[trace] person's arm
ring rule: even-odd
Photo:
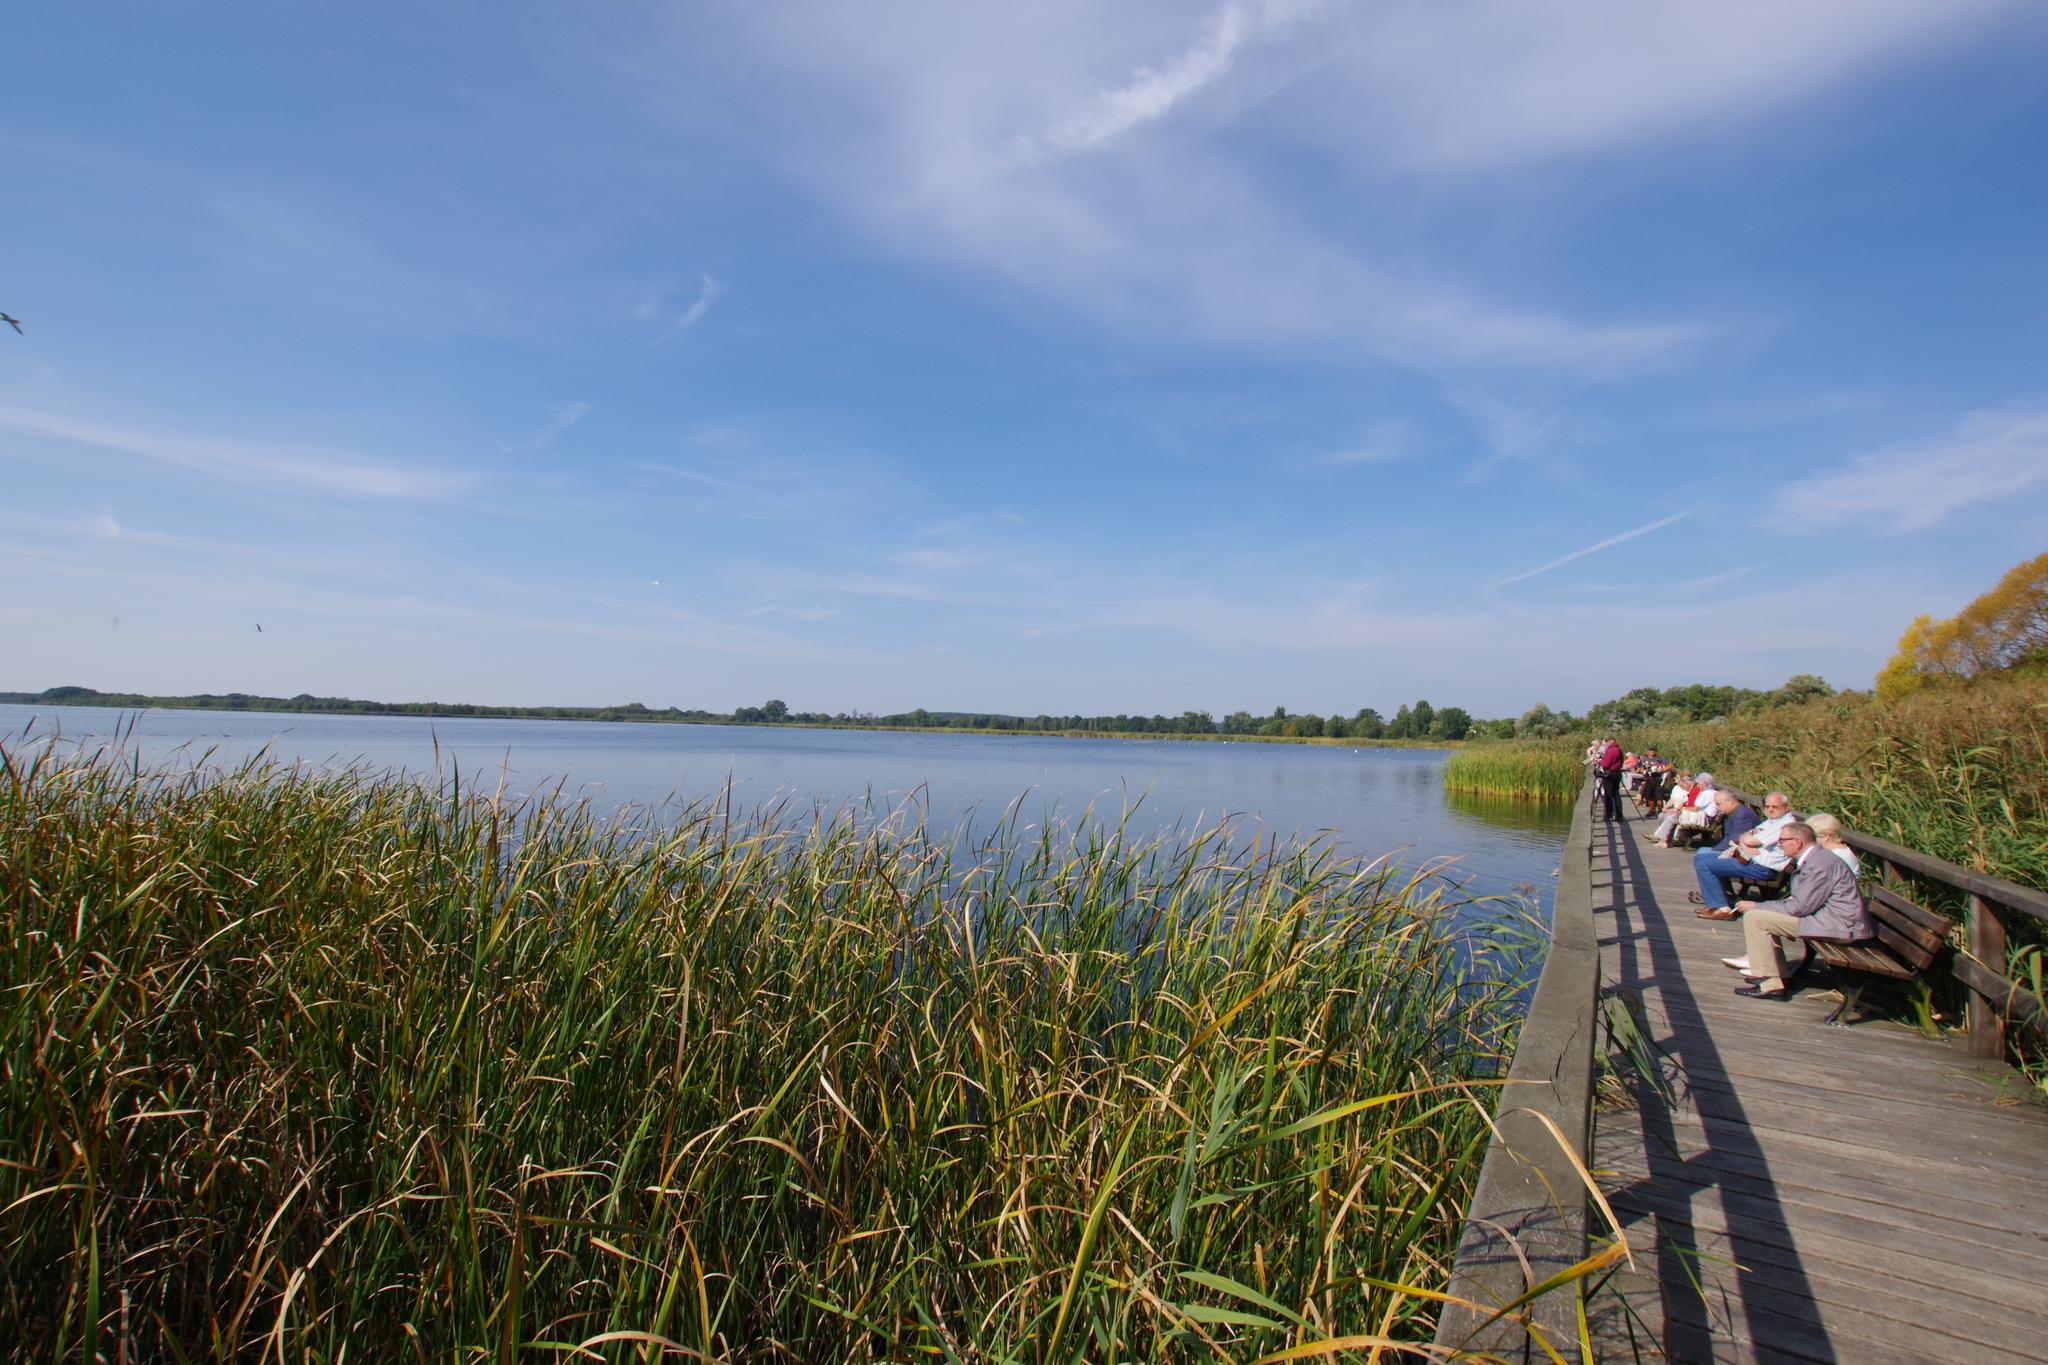
[[[1817,912],[1826,902],[1832,890],[1833,872],[1838,869],[1846,873],[1846,867],[1828,854],[1825,862],[1809,856],[1794,875],[1791,892],[1772,907],[1796,918],[1804,918]],[[1834,863],[1833,869],[1825,863]]]

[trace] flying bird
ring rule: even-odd
[[[11,326],[19,334],[24,334],[22,326],[19,320],[4,312],[0,312],[0,320]]]
[[[256,623],[255,628],[257,633],[264,633],[264,629],[260,623]]]

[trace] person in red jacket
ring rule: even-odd
[[[1620,789],[1623,761],[1623,752],[1616,739],[1610,736],[1605,742],[1598,759],[1597,768],[1604,819],[1619,822],[1626,819],[1621,803]]]

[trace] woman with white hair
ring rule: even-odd
[[[1714,808],[1716,793],[1713,776],[1710,772],[1700,771],[1688,787],[1675,793],[1665,807],[1663,818],[1651,836],[1651,841],[1666,849],[1672,847],[1671,838],[1680,823],[1681,812],[1690,809],[1702,811],[1710,819]]]
[[[1805,822],[1813,829],[1818,846],[1842,859],[1860,878],[1860,861],[1857,854],[1843,839],[1841,821],[1836,817],[1826,812],[1808,816]]]

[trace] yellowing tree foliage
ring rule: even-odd
[[[1962,680],[2048,655],[2048,553],[2008,570],[1995,587],[1966,606],[1956,617],[1938,621],[1927,615],[1918,617],[1901,637],[1896,652],[1875,681],[1879,701],[1895,700],[1933,682]]]

